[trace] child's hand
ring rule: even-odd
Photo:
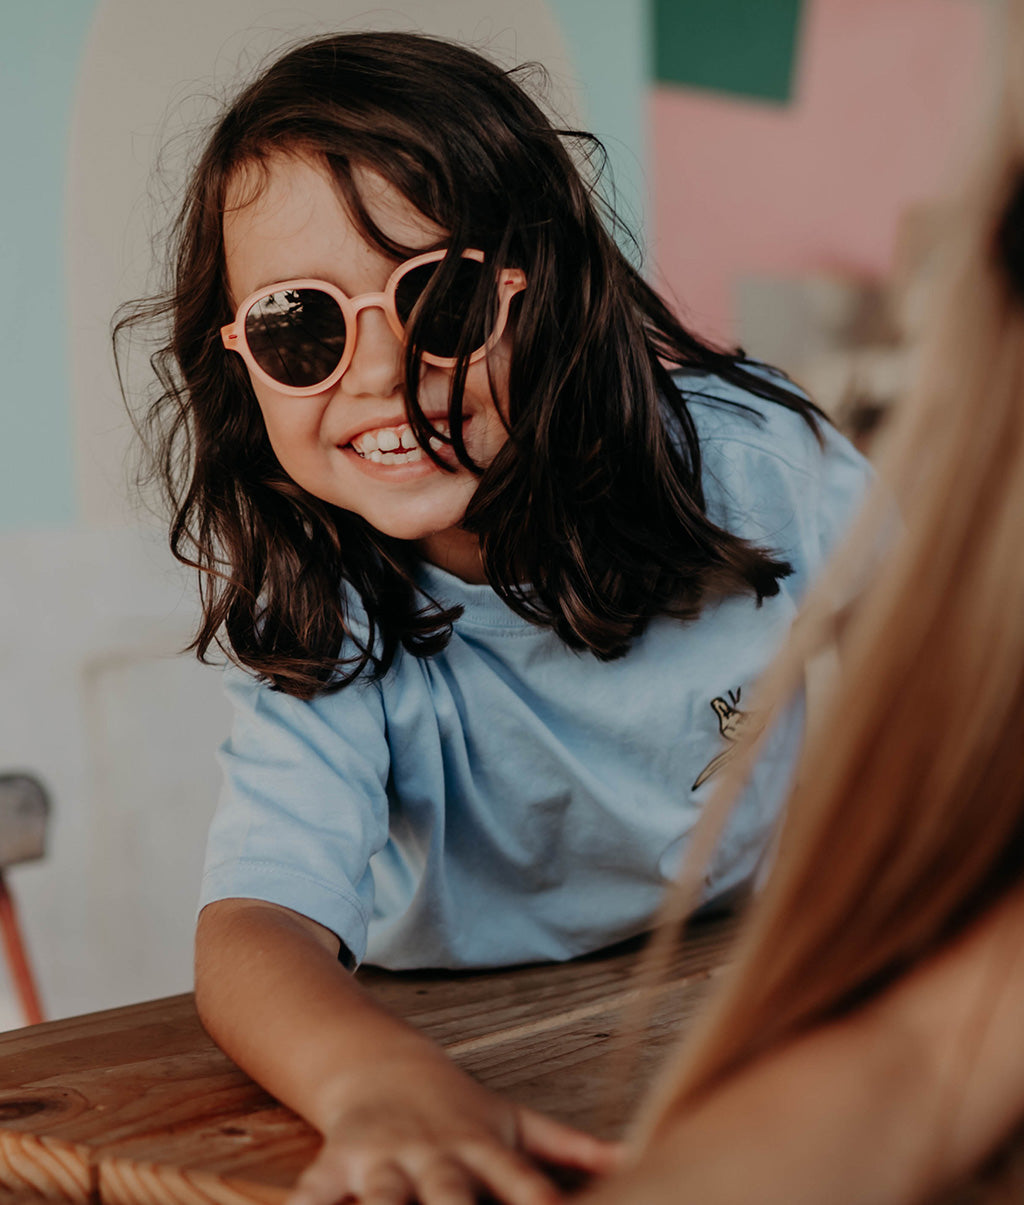
[[[344,1095],[324,1133],[324,1144],[317,1158],[303,1173],[286,1205],[334,1205],[348,1196],[364,1205],[471,1205],[484,1194],[508,1205],[548,1205],[563,1199],[553,1183],[537,1169],[535,1161],[594,1174],[609,1173],[618,1163],[619,1148],[489,1093],[443,1057],[392,1059],[354,1070],[339,1087]]]
[[[330,932],[292,911],[259,901],[228,899],[204,908],[197,933],[197,1005],[205,1026],[224,1049],[279,1100],[297,1111],[324,1135],[324,1146],[301,1178],[287,1205],[334,1205],[347,1197],[364,1205],[470,1205],[482,1194],[508,1205],[547,1205],[561,1196],[535,1163],[591,1175],[609,1172],[618,1162],[619,1148],[501,1099],[466,1075],[429,1039],[382,1008],[338,962],[338,940]]]

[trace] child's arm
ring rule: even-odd
[[[617,1148],[495,1096],[458,1069],[433,1042],[378,1006],[338,961],[339,940],[320,925],[289,910],[256,900],[228,899],[208,905],[201,914],[196,939],[196,999],[202,1022],[224,1051],[277,1098],[297,1111],[324,1135],[324,1148],[300,1180],[292,1205],[331,1205],[351,1191],[362,1201],[393,1205],[412,1199],[469,1205],[481,1184],[508,1205],[542,1205],[560,1198],[551,1184],[531,1163],[529,1156],[598,1173],[611,1170]]]
[[[1024,891],[1018,890],[955,943],[852,1016],[824,1026],[761,1058],[686,1112],[664,1123],[640,1162],[585,1196],[585,1205],[675,1205],[682,1200],[721,1205],[755,1200],[760,1205],[895,1205],[925,1200],[972,1171],[1024,1115],[1024,940]]]

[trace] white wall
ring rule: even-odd
[[[229,718],[216,673],[176,654],[187,639],[194,607],[190,584],[172,566],[161,542],[139,531],[77,530],[0,536],[3,587],[0,591],[0,766],[40,774],[54,802],[47,858],[9,872],[48,1015],[64,1015],[187,989],[190,982],[190,933],[204,831],[217,793],[215,748]],[[0,1024],[18,1024],[18,1013],[0,996]]]

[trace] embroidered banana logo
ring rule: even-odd
[[[737,706],[740,700],[741,687],[734,692],[730,690],[728,699],[719,696],[712,699],[710,705],[718,717],[720,734],[729,744],[705,766],[693,784],[690,790],[696,790],[733,757],[737,750],[737,743],[743,735],[755,733],[762,725],[756,713],[740,711]]]

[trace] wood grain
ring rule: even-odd
[[[19,1191],[0,1188],[0,1205],[42,1205],[48,1199],[29,1190]]]
[[[243,1201],[278,1205],[319,1146],[319,1137],[296,1116],[279,1105],[223,1056],[201,1029],[190,994],[42,1025],[0,1036],[0,1189],[65,1202],[101,1202],[110,1205],[240,1205]],[[636,998],[638,942],[562,965],[533,966],[480,974],[358,972],[360,980],[386,1007],[419,1027],[445,1047],[457,1063],[489,1087],[564,1120],[609,1136],[620,1132],[636,1098],[666,1048],[675,1041],[725,957],[735,928],[730,920],[701,923],[675,959],[666,983],[648,995],[641,1040],[628,1043],[639,1057],[625,1059],[617,1035],[625,1008]]]

